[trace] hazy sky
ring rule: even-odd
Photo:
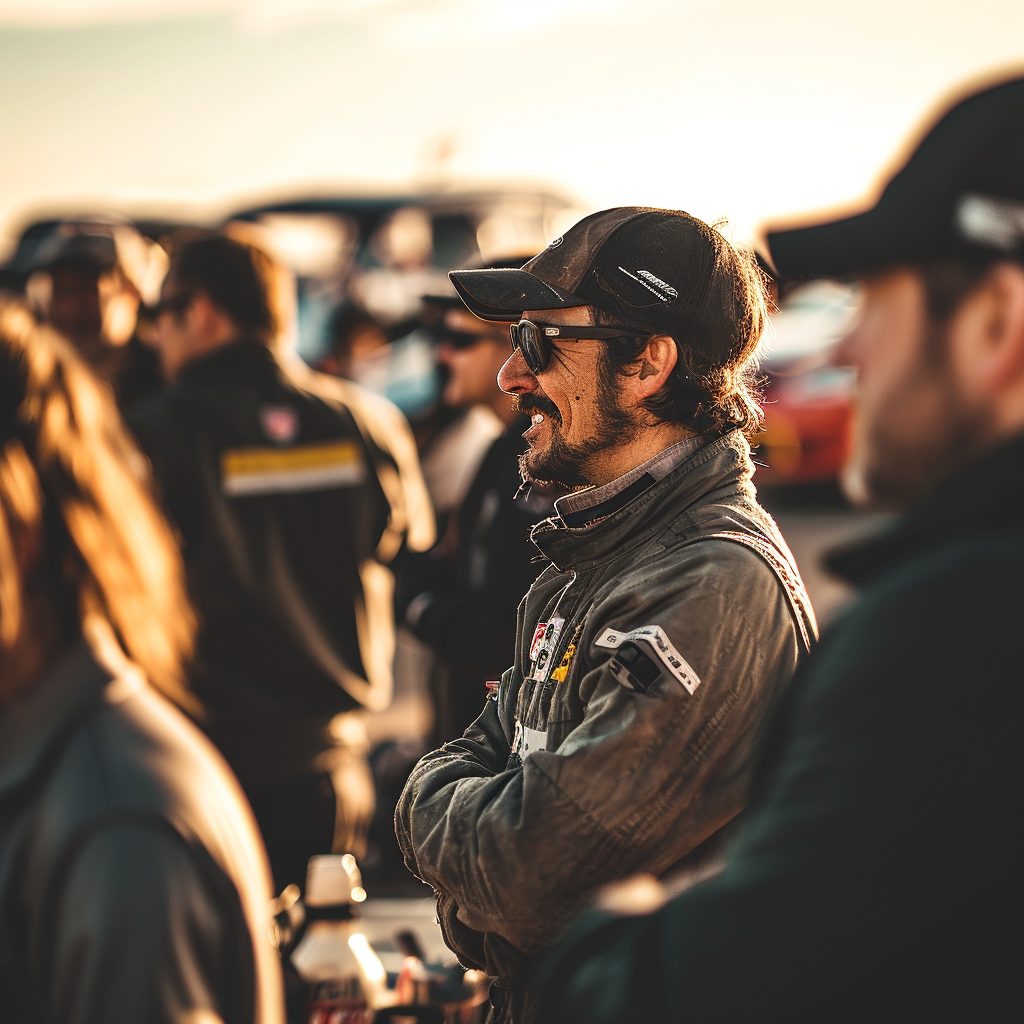
[[[681,207],[709,219],[727,215],[742,235],[767,218],[851,199],[862,194],[923,114],[950,88],[993,67],[1024,64],[1024,0],[862,0],[849,6],[812,0],[407,0],[0,0],[0,235],[9,234],[32,212],[103,206],[211,211],[253,197],[356,183],[381,187],[409,184],[435,168],[432,155],[450,150],[447,172],[458,181],[531,179],[569,190],[589,206],[635,204]]]

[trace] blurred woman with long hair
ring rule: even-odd
[[[268,940],[270,882],[265,856],[242,792],[212,747],[171,703],[194,709],[183,680],[195,633],[177,546],[149,494],[143,461],[119,420],[110,394],[57,336],[39,326],[21,305],[0,300],[0,991],[6,1021],[201,1021],[279,1022],[282,1012],[277,958]]]

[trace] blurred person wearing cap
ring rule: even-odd
[[[203,724],[241,780],[263,832],[278,888],[303,881],[310,855],[334,852],[361,855],[374,801],[363,710],[381,710],[391,701],[394,636],[391,561],[403,543],[422,550],[434,542],[434,523],[408,425],[393,405],[350,384],[293,365],[279,349],[282,330],[281,269],[261,250],[242,241],[215,235],[190,241],[174,254],[155,316],[154,343],[170,388],[134,413],[130,422],[154,469],[166,509],[180,532],[192,598],[201,617],[193,687],[203,706]]]
[[[548,563],[520,605],[514,662],[466,735],[422,759],[407,783],[395,820],[408,867],[436,889],[445,938],[464,962],[492,975],[492,1021],[534,1021],[538,1007],[529,980],[534,961],[599,885],[641,870],[657,875],[712,862],[725,830],[744,805],[752,756],[765,715],[814,641],[814,618],[795,565],[774,523],[756,502],[746,430],[756,430],[761,415],[750,383],[766,310],[761,276],[753,261],[708,225],[679,211],[621,207],[587,217],[520,269],[457,271],[450,276],[469,310],[485,320],[512,322],[513,352],[500,370],[499,384],[531,418],[521,469],[526,480],[554,481],[572,490],[555,501],[555,513],[532,530],[532,540]]]
[[[785,278],[837,277],[859,281],[864,303],[842,353],[859,370],[857,430],[846,483],[853,498],[904,511],[882,534],[830,555],[828,567],[863,590],[800,670],[762,745],[748,810],[717,877],[693,887],[653,914],[642,914],[667,898],[650,879],[604,895],[602,907],[582,919],[546,967],[545,1020],[562,1024],[661,1020],[716,1021],[1009,1020],[1020,1014],[1021,819],[1024,739],[1021,696],[1024,553],[1024,77],[972,94],[947,109],[867,212],[767,234],[774,265]]]
[[[530,535],[531,528],[554,511],[552,488],[522,485],[518,463],[527,446],[522,435],[530,424],[527,416],[513,407],[512,398],[497,385],[497,376],[508,355],[508,327],[478,319],[454,296],[430,296],[426,301],[437,319],[438,361],[448,371],[441,400],[450,409],[488,408],[502,431],[485,452],[459,508],[449,518],[444,537],[432,552],[406,557],[399,577],[398,608],[407,626],[434,651],[444,668],[434,679],[436,720],[433,734],[442,742],[462,734],[480,713],[486,695],[485,682],[498,679],[514,657],[517,606],[539,572]],[[524,260],[506,261],[518,267]]]
[[[125,410],[157,393],[163,385],[156,354],[134,334],[140,295],[121,265],[114,239],[110,235],[80,233],[69,235],[58,234],[43,244],[36,260],[36,273],[45,276],[44,298],[40,303],[45,321],[72,344],[97,376],[112,387],[120,409]]]
[[[88,1024],[218,1021],[275,1024],[284,1018],[279,957],[269,940],[271,884],[268,863],[245,798],[223,760],[200,732],[173,706],[194,704],[185,686],[185,665],[194,642],[195,618],[186,596],[184,567],[171,532],[151,498],[144,461],[130,440],[110,398],[63,339],[37,324],[25,307],[0,299],[0,990],[5,1022],[72,1021]]]

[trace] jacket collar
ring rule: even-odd
[[[104,692],[113,677],[96,661],[85,641],[81,640],[57,663],[32,682],[9,704],[0,708],[0,806],[12,799],[49,763],[52,756],[62,748],[64,738],[86,717],[103,704]]]
[[[1024,532],[1024,435],[1018,435],[954,474],[880,534],[866,541],[837,549],[826,556],[826,565],[839,576],[857,585],[865,585],[893,568],[945,542],[970,535],[991,535]]]
[[[752,500],[755,492],[750,480],[753,471],[748,442],[736,429],[723,435],[702,436],[682,441],[609,484],[564,496],[556,501],[556,515],[535,526],[531,536],[538,549],[560,569],[585,568],[644,541],[653,532],[663,529],[668,520],[687,508],[719,492],[723,495],[743,493]]]
[[[627,473],[601,487],[591,487],[565,495],[555,501],[555,510],[564,525],[571,528],[583,528],[621,509],[678,466],[690,455],[701,447],[704,441],[697,436],[685,439],[671,446]]]
[[[275,356],[264,344],[252,339],[244,338],[218,348],[188,362],[182,369],[177,383],[231,383],[239,381],[239,373],[251,372],[260,368],[272,373],[277,371],[277,361]]]

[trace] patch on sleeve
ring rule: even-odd
[[[700,684],[699,677],[670,641],[663,629],[656,625],[646,625],[627,632],[607,628],[595,642],[597,646],[617,650],[629,641],[634,648],[640,642],[647,644],[679,683],[692,695]],[[640,679],[631,666],[623,664],[622,658],[616,658],[623,670]],[[637,663],[637,667],[643,669],[638,659],[633,658]],[[646,686],[630,688],[646,689],[650,682]],[[626,686],[631,684],[621,679]]]

